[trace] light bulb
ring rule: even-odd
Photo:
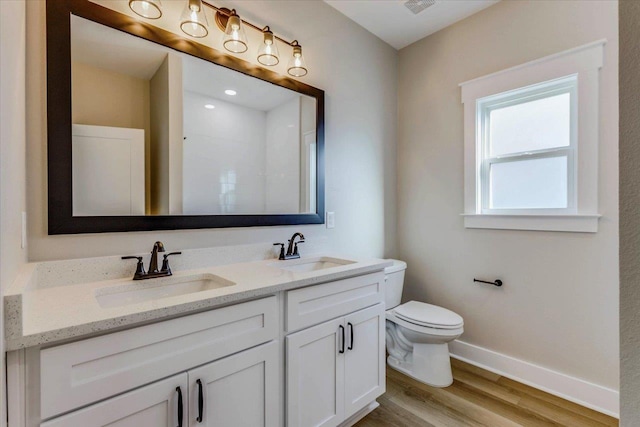
[[[300,77],[305,76],[308,72],[304,59],[302,55],[302,47],[295,40],[292,44],[293,49],[293,53],[288,65],[287,69],[287,73],[295,77]]]
[[[180,26],[183,32],[195,38],[201,38],[208,35],[208,24],[205,12],[201,0],[187,0],[187,5],[184,10],[181,17],[181,24]]]
[[[259,49],[257,59],[261,64],[268,66],[273,66],[279,64],[279,54],[277,46],[275,43],[274,36],[270,30],[268,26],[264,28],[263,33],[264,40]]]
[[[240,17],[236,13],[233,9],[229,15],[223,38],[223,45],[226,50],[235,53],[241,53],[246,52],[248,48],[247,44],[247,40]]]

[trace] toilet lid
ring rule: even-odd
[[[400,318],[409,322],[420,325],[430,327],[442,329],[453,329],[463,326],[463,321],[462,317],[450,310],[437,306],[421,302],[411,301],[395,308],[394,313]]]

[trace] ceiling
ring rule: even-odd
[[[244,74],[219,66],[215,66],[205,60],[183,55],[183,66],[184,90],[197,93],[209,97],[214,105],[216,99],[254,109],[268,111],[293,99],[302,96],[296,92]],[[231,89],[237,92],[235,96],[230,96],[225,94],[226,89]]]
[[[79,62],[96,67],[131,76],[141,79],[149,80],[155,73],[166,57],[168,49],[153,43],[79,17],[71,15],[71,45],[72,61]]]
[[[499,0],[362,0],[355,1],[335,0],[323,0],[327,3],[396,49],[401,49],[421,39],[498,2]],[[415,14],[405,6],[405,3],[415,4],[419,7],[421,3],[432,4],[417,14]]]

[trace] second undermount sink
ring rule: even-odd
[[[347,265],[355,263],[355,261],[328,257],[322,257],[318,258],[312,258],[284,261],[283,262],[271,264],[283,270],[294,272],[309,272]]]
[[[123,285],[111,287],[96,289],[96,299],[101,307],[106,308],[123,306],[138,303],[206,291],[235,285],[235,283],[213,274],[199,274],[190,276],[174,276],[163,278],[135,281],[129,282]]]

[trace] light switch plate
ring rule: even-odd
[[[327,212],[326,215],[326,227],[329,229],[333,229],[335,226],[335,212]]]

